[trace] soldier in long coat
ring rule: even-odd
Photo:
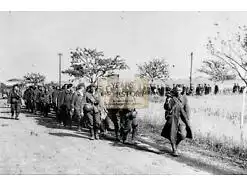
[[[60,89],[59,91],[59,87],[55,87],[52,92],[52,106],[55,112],[57,113],[58,108],[57,103],[58,96]]]
[[[57,102],[57,108],[56,115],[57,121],[60,123],[58,124],[62,124],[62,107],[61,107],[63,103],[63,95],[67,86],[66,84],[64,85],[63,85],[61,89],[58,91]]]
[[[66,84],[68,85],[64,88],[66,88],[61,94],[61,101],[60,105],[61,104],[60,108],[61,112],[60,111],[61,119],[62,121],[64,126],[66,127],[67,125],[71,130],[72,126],[72,122],[71,109],[72,96],[71,87],[74,85],[70,84]]]
[[[30,106],[28,100],[30,97],[29,95],[30,91],[30,87],[29,87],[24,91],[23,98],[25,102],[26,108],[29,112],[30,109]]]
[[[38,87],[36,86],[35,85],[33,92],[33,104],[34,110],[33,111],[35,115],[36,113],[39,109],[39,101],[40,91]]]
[[[30,104],[29,102],[30,107],[29,105],[30,109],[30,112],[33,113],[34,111],[34,105],[35,107],[34,102],[35,102],[34,99],[34,87],[32,86],[30,86],[29,96],[29,100]]]
[[[172,94],[166,98],[166,101],[164,105],[164,109],[166,110],[165,119],[166,117],[166,122],[161,134],[161,136],[162,136],[170,140],[174,156],[178,156],[178,154],[177,149],[180,142],[186,138],[188,138],[192,139],[192,131],[190,125],[190,116],[189,107],[188,103],[187,98],[185,95],[181,95],[182,89],[180,86],[177,86]]]
[[[41,102],[42,114],[46,117],[47,117],[49,112],[50,112],[51,97],[51,93],[50,95],[48,88],[44,88],[44,89],[41,94]]]

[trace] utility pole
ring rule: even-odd
[[[63,54],[62,53],[58,53],[59,57],[59,86],[61,89],[61,58]]]
[[[193,52],[191,52],[191,60],[190,73],[190,90],[192,90],[192,72],[193,58]]]

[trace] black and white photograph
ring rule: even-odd
[[[247,174],[247,19],[247,11],[14,11],[0,11],[0,168],[0,175],[243,175]]]

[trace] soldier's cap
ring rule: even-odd
[[[63,90],[66,86],[67,87],[68,84],[64,84],[62,87]]]
[[[67,84],[67,89],[71,88],[73,85],[74,84]]]
[[[177,85],[174,89],[175,93],[177,91],[182,91],[183,89],[181,85]]]

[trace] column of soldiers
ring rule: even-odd
[[[51,103],[51,99],[52,99],[51,95],[53,91],[53,88],[51,87],[37,86],[29,86],[24,92],[23,97],[26,107],[27,110],[32,113],[37,114],[37,111],[40,111],[43,116],[48,116],[49,111],[50,113]]]
[[[126,140],[129,133],[132,133],[132,139],[134,143],[134,141],[137,130],[137,123],[136,119],[137,113],[134,108],[117,109],[107,109],[102,98],[102,92],[98,89],[96,85],[92,84],[87,87],[86,88],[84,83],[80,83],[74,88],[72,84],[67,84],[63,85],[61,89],[57,87],[30,86],[25,90],[23,98],[25,100],[26,106],[28,111],[35,114],[38,112],[45,117],[47,117],[49,112],[51,112],[51,108],[55,112],[58,123],[58,128],[64,127],[71,129],[74,124],[77,126],[77,130],[80,131],[84,128],[88,128],[90,133],[90,140],[96,140],[104,136],[107,131],[113,130],[109,128],[111,123],[115,124],[114,125],[114,129],[116,138],[116,141],[120,141],[120,139],[125,143]]]

